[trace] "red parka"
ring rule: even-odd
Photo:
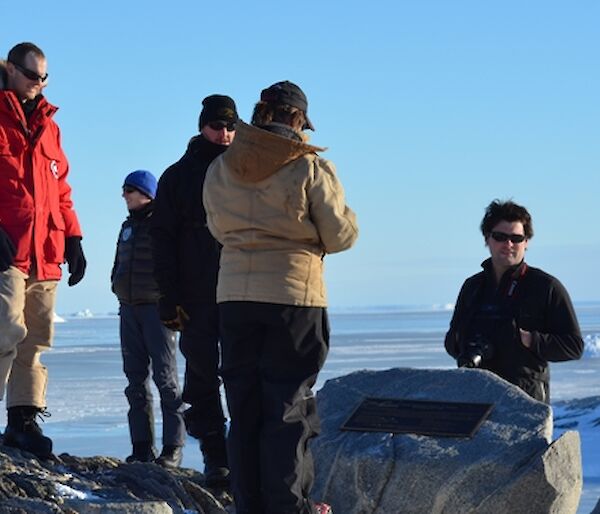
[[[26,119],[18,100],[12,91],[0,90],[0,226],[11,238],[17,250],[14,265],[27,274],[35,261],[38,279],[60,279],[61,274],[60,265],[64,260],[65,237],[81,236],[81,231],[76,214],[72,206],[71,189],[66,180],[68,172],[68,162],[61,148],[59,127],[52,119],[57,109],[42,97],[33,113]]]

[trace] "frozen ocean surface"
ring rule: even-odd
[[[118,317],[93,315],[86,308],[75,316],[60,315],[66,321],[55,323],[55,346],[42,359],[49,369],[48,404],[52,416],[45,419],[44,432],[53,439],[56,453],[65,452],[81,456],[104,455],[125,458],[130,452],[127,418],[127,403],[123,393],[126,383],[122,370],[118,330]],[[452,305],[430,306],[391,306],[330,310],[331,332],[331,350],[317,385],[318,389],[328,379],[362,369],[387,369],[393,367],[438,368],[455,368],[455,362],[444,352],[443,341],[452,312]],[[600,393],[599,389],[600,353],[600,303],[585,303],[575,305],[586,343],[586,352],[581,361],[551,364],[551,391],[556,421],[555,438],[566,429],[578,429],[582,438],[584,490],[578,513],[589,514],[600,497],[600,426]],[[189,437],[184,453],[183,465],[201,470],[203,465],[197,442]],[[156,407],[157,425],[157,444],[160,449],[160,410]],[[5,426],[5,412],[0,408],[0,428]],[[183,374],[183,361],[180,357],[180,369]],[[585,398],[585,402],[573,401]]]

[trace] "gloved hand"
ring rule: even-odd
[[[81,237],[76,236],[72,236],[65,239],[65,259],[68,264],[68,271],[70,275],[68,282],[68,286],[73,286],[80,282],[84,276],[87,264],[81,244]]]
[[[6,271],[13,263],[16,255],[16,249],[13,242],[5,231],[0,227],[0,272]]]
[[[189,319],[189,316],[180,305],[168,297],[164,296],[160,298],[158,303],[160,320],[166,328],[176,331],[183,331],[185,324]]]

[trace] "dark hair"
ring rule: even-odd
[[[268,125],[273,122],[281,123],[289,126],[296,131],[301,131],[306,123],[306,117],[304,112],[296,107],[285,104],[277,104],[263,101],[259,101],[255,106],[251,120],[251,124],[259,127]]]
[[[534,234],[531,216],[526,208],[511,201],[506,201],[502,202],[497,199],[489,204],[486,208],[485,214],[481,222],[480,228],[485,240],[489,237],[494,227],[501,221],[514,222],[519,222],[523,223],[524,233],[527,239],[531,239]]]
[[[9,62],[20,65],[23,65],[26,55],[31,52],[31,53],[35,54],[38,58],[45,59],[45,56],[43,52],[39,47],[32,43],[28,42],[24,42],[16,45],[9,51],[7,58]]]

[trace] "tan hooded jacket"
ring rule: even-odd
[[[327,304],[323,275],[323,258],[325,254],[339,252],[350,248],[358,236],[355,214],[345,204],[343,188],[336,175],[334,165],[316,154],[324,149],[290,139],[240,122],[237,126],[236,136],[228,151],[215,159],[209,168],[204,185],[203,198],[209,231],[223,245],[217,291],[217,302],[249,301],[324,308]]]

